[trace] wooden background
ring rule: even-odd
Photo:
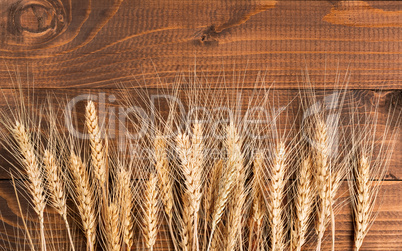
[[[197,0],[38,0],[1,0],[0,7],[0,86],[4,90],[13,86],[12,79],[21,78],[22,87],[34,86],[37,97],[43,97],[47,91],[56,89],[59,96],[67,95],[71,97],[85,93],[111,92],[119,86],[152,88],[171,85],[178,72],[190,73],[196,64],[197,73],[207,76],[213,87],[220,87],[220,82],[214,82],[223,71],[244,76],[243,88],[253,88],[258,74],[264,74],[267,85],[275,81],[275,88],[285,91],[298,88],[302,69],[307,68],[315,88],[330,88],[337,86],[336,79],[337,73],[343,78],[347,73],[351,75],[348,88],[353,90],[366,101],[368,108],[373,97],[381,96],[381,103],[386,104],[396,97],[402,104],[402,40],[402,3],[398,1],[307,1],[221,0],[209,1]],[[362,250],[402,250],[402,149],[399,137],[383,189],[383,204],[379,211],[377,219],[366,239]],[[14,194],[7,175],[0,172],[0,201],[1,218],[6,228],[14,227],[19,216]],[[345,206],[337,217],[337,250],[352,250],[352,220],[349,206]],[[5,235],[2,231],[1,238],[5,240]],[[330,247],[328,240],[324,246]]]

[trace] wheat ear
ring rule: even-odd
[[[120,206],[122,213],[122,224],[123,240],[126,246],[127,250],[131,250],[134,240],[134,227],[133,229],[134,222],[134,218],[132,214],[132,211],[134,207],[134,195],[132,189],[131,173],[124,169],[124,167],[120,166],[119,169],[118,177],[117,177],[119,189],[120,199],[119,204],[120,202]]]
[[[243,155],[241,150],[242,142],[235,127],[233,123],[229,123],[231,124],[227,127],[227,136],[225,144],[228,153],[227,168],[224,172],[223,176],[219,183],[218,195],[214,204],[212,215],[211,230],[209,241],[208,250],[210,250],[213,237],[215,231],[217,226],[220,221],[225,208],[229,198],[232,190],[236,182],[238,170],[242,169],[243,163]]]
[[[66,195],[64,186],[60,172],[61,172],[60,168],[56,162],[53,154],[49,150],[45,150],[43,160],[46,172],[48,183],[48,190],[50,194],[52,205],[61,216],[65,223],[69,239],[71,245],[71,249],[74,251],[75,249],[71,233],[71,230],[68,222],[67,215]]]
[[[192,219],[191,208],[188,196],[185,193],[182,199],[183,201],[183,210],[181,235],[182,239],[181,242],[181,246],[183,251],[188,251],[192,250],[191,247],[192,228],[193,226]]]
[[[321,245],[324,234],[325,233],[327,220],[331,213],[330,206],[331,208],[331,176],[330,161],[328,155],[328,143],[327,128],[325,124],[322,120],[318,119],[317,122],[315,138],[316,145],[314,150],[315,178],[315,182],[318,194],[317,213],[316,227],[316,231],[318,236],[317,245],[317,251],[321,250]]]
[[[284,249],[284,226],[285,224],[283,218],[283,208],[284,194],[286,182],[285,177],[287,167],[286,162],[286,149],[284,143],[279,143],[275,152],[273,164],[271,177],[270,192],[270,199],[268,205],[270,210],[269,215],[271,226],[271,250],[275,251]]]
[[[306,240],[306,237],[308,229],[310,216],[312,212],[313,208],[313,201],[314,191],[312,185],[312,163],[310,157],[305,157],[307,158],[302,159],[298,174],[297,175],[295,193],[295,201],[294,199],[295,213],[293,223],[292,235],[291,238],[292,242],[293,250],[301,251],[301,249]]]
[[[262,152],[257,152],[255,158],[253,162],[254,168],[254,175],[252,185],[252,215],[250,221],[250,225],[249,250],[253,250],[253,235],[256,234],[256,240],[257,246],[256,250],[260,250],[260,241],[262,238],[262,226],[265,215],[265,212],[263,208],[263,203],[264,203],[261,191],[261,183],[260,181],[263,175],[262,170],[263,155]],[[254,227],[256,227],[256,233],[254,233]]]
[[[146,187],[145,194],[144,217],[144,236],[146,245],[149,250],[153,251],[154,246],[156,242],[157,235],[158,215],[158,201],[157,194],[158,196],[157,188],[157,184],[158,180],[156,175],[153,173],[151,173],[147,182]]]
[[[162,201],[164,206],[164,210],[168,218],[168,222],[170,234],[175,250],[177,250],[177,242],[175,237],[175,233],[173,230],[173,207],[174,203],[173,188],[173,180],[171,176],[167,154],[166,149],[166,141],[160,133],[158,133],[155,138],[154,142],[155,160],[155,168],[157,171],[159,182],[159,186],[161,193]]]
[[[205,185],[204,201],[205,199],[205,207],[206,219],[209,217],[212,209],[213,204],[217,196],[218,192],[219,178],[221,174],[222,170],[224,164],[222,159],[219,159],[213,166],[211,172],[209,182],[205,182],[204,187]]]
[[[204,190],[204,236],[203,249],[206,249],[205,245],[207,245],[207,237],[208,223],[210,220],[213,203],[215,200],[217,196],[218,192],[217,193],[218,187],[219,178],[223,167],[223,163],[222,159],[219,159],[218,161],[213,164],[212,169],[210,172],[209,178],[204,184],[205,189]]]
[[[164,209],[170,221],[173,217],[173,187],[169,166],[166,150],[166,141],[164,140],[162,135],[157,135],[154,141],[155,157],[155,168],[157,172],[160,185],[159,186],[161,190],[162,196],[161,195],[164,206]]]
[[[227,234],[226,251],[232,251],[236,250],[239,241],[242,234],[242,219],[244,211],[244,206],[246,198],[246,194],[244,184],[244,175],[240,174],[238,179],[236,187],[234,190],[233,199],[231,200],[228,219]],[[240,241],[240,245],[242,244]]]
[[[40,227],[41,243],[41,250],[44,251],[46,250],[46,245],[44,229],[44,210],[46,205],[46,201],[44,191],[44,184],[41,169],[34,151],[34,146],[32,145],[30,137],[27,132],[25,127],[21,123],[17,121],[13,131],[14,138],[15,138],[19,146],[19,148],[23,157],[23,163],[28,177],[29,183],[27,187],[32,196],[33,204],[34,209],[37,214],[39,218]]]
[[[120,251],[121,249],[121,238],[120,233],[121,235],[120,228],[119,213],[119,209],[116,203],[111,202],[107,209],[108,211],[107,227],[108,237],[109,250],[114,251]]]
[[[101,133],[99,126],[99,121],[95,105],[93,101],[89,101],[86,107],[86,111],[85,115],[86,121],[86,126],[89,134],[90,140],[91,153],[92,161],[92,165],[94,169],[95,176],[103,189],[106,184],[107,178],[106,163],[105,150],[105,146],[102,140]]]
[[[96,227],[95,204],[95,199],[94,190],[90,182],[89,176],[87,172],[85,164],[81,160],[77,155],[73,154],[72,153],[69,167],[72,174],[75,187],[77,207],[78,207],[82,222],[84,232],[87,239],[87,250],[91,251],[95,251]]]
[[[181,164],[186,186],[186,195],[188,198],[190,209],[189,211],[192,219],[192,223],[193,249],[198,251],[199,247],[198,240],[198,213],[200,208],[202,193],[201,189],[202,187],[202,163],[203,159],[202,126],[195,122],[193,129],[193,136],[190,144],[189,136],[185,134],[179,134],[176,140],[177,144],[177,148],[181,162]]]
[[[355,246],[356,251],[358,251],[361,247],[364,239],[368,231],[370,222],[371,205],[372,203],[370,175],[370,166],[369,162],[367,158],[364,154],[361,154],[360,158],[357,164],[357,170],[355,182],[357,193],[355,197],[356,205],[354,206],[355,222],[355,234],[354,238]]]

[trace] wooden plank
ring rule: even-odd
[[[382,200],[381,206],[376,209],[377,217],[375,222],[365,239],[363,246],[361,250],[399,250],[402,245],[402,241],[400,237],[402,233],[402,202],[400,199],[402,195],[402,181],[387,181],[383,183],[380,199]],[[6,243],[10,242],[12,247],[28,243],[22,241],[23,232],[22,218],[19,211],[13,188],[9,181],[0,181],[0,210],[1,214],[0,221],[0,246],[4,247],[8,250]],[[350,206],[347,202],[339,211],[336,216],[336,250],[353,250],[353,229]],[[48,207],[46,210],[46,214],[48,233],[53,229],[54,240],[54,245],[61,247],[67,248],[68,245],[65,240],[66,235],[63,224],[56,213]],[[35,244],[38,240],[38,234],[37,222],[34,211],[28,207],[27,201],[20,196],[24,217],[34,238]],[[168,238],[167,233],[162,230],[158,237],[157,246],[157,250],[169,250],[165,240]],[[330,228],[328,228],[322,248],[327,251],[331,246],[331,241]],[[340,196],[339,200],[345,200],[348,195],[347,185],[344,181],[339,192]],[[315,250],[314,236],[313,235],[304,250]],[[140,232],[136,232],[135,237],[137,248],[141,248],[142,238]],[[76,239],[77,243],[84,244],[79,234]],[[71,224],[74,228],[74,223],[72,220]],[[7,234],[9,240],[5,239]],[[28,250],[28,247],[22,250]],[[51,243],[50,237],[48,242]]]
[[[381,142],[383,139],[385,146],[389,146],[392,142],[396,142],[392,157],[389,164],[389,169],[386,176],[387,180],[402,180],[402,145],[397,143],[401,141],[402,135],[390,141],[389,136],[384,138],[382,133],[385,129],[388,122],[390,125],[390,131],[400,130],[401,124],[393,124],[388,121],[391,117],[391,112],[394,112],[394,121],[402,109],[401,91],[396,91],[382,92],[358,90],[350,90],[345,97],[345,110],[342,118],[345,128],[350,127],[351,107],[356,106],[359,108],[359,116],[363,117],[363,111],[367,112],[369,118],[373,118],[375,108],[378,103],[378,120],[377,133],[375,137],[376,141]],[[120,96],[118,91],[114,90],[101,89],[96,92],[94,90],[78,89],[61,89],[52,91],[42,90],[36,90],[34,94],[30,93],[32,101],[25,106],[35,112],[39,110],[41,106],[46,106],[46,96],[52,95],[53,99],[52,103],[58,115],[60,125],[62,130],[66,130],[66,120],[64,113],[66,108],[65,103],[81,98],[85,98],[74,105],[73,117],[77,116],[77,123],[74,123],[74,127],[78,132],[85,133],[83,128],[85,115],[84,110],[86,99],[85,95],[92,94],[97,101],[104,105],[105,111],[100,113],[106,116],[111,109],[117,114],[119,114],[119,108],[123,98]],[[283,119],[279,119],[279,128],[291,128],[293,122],[296,127],[300,125],[302,114],[300,101],[297,99],[299,92],[295,90],[275,90],[271,91],[270,102],[276,109],[289,105],[288,110],[289,120]],[[227,107],[226,100],[237,100],[241,96],[240,106],[237,108],[229,105],[229,109],[235,109],[245,116],[247,107],[260,105],[264,91],[243,90],[241,93],[233,90],[219,92],[217,91],[211,91],[216,101],[215,106],[220,105]],[[13,160],[13,157],[9,155],[4,147],[0,147],[0,154],[4,157],[0,159],[0,166],[4,167],[0,171],[0,179],[9,179],[9,174],[4,170],[14,169],[7,161]],[[9,90],[3,90],[4,97],[7,97],[8,105],[6,99],[0,99],[0,108],[6,109],[5,112],[11,114],[15,109],[12,92]],[[110,131],[110,138],[111,142],[119,140],[119,125],[117,120],[113,123],[105,121],[109,128],[114,127],[115,129]],[[139,103],[134,105],[144,108],[148,106],[142,102],[138,92],[132,90],[129,95]],[[323,91],[317,91],[317,101],[321,101],[323,97],[329,97],[333,92],[329,90]],[[161,114],[168,114],[167,104],[162,100],[160,106],[155,102],[156,108],[161,110]],[[169,90],[161,90],[149,89],[146,95],[154,95],[164,93],[169,93]],[[185,110],[186,104],[188,101],[185,94],[181,93],[178,100],[183,103]],[[206,101],[206,109],[212,110],[207,98],[203,98],[200,102]],[[351,103],[348,98],[353,98],[361,103],[357,104]],[[145,112],[150,118],[152,113],[145,108]],[[273,107],[266,107],[270,112]],[[269,119],[263,119],[267,124]],[[250,97],[252,102],[248,103]],[[46,116],[41,119],[45,120]],[[201,106],[205,105],[201,102]]]
[[[32,3],[13,0],[0,2],[1,13],[0,18],[0,55],[3,61],[0,65],[0,88],[10,85],[9,68],[13,72],[17,65],[23,78],[28,72],[35,77],[36,88],[115,88],[117,83],[153,87],[159,84],[158,75],[166,80],[163,85],[171,85],[177,72],[192,72],[194,66],[214,82],[224,68],[228,75],[234,73],[244,76],[244,87],[250,87],[255,83],[257,74],[263,72],[268,83],[275,81],[278,88],[297,88],[301,70],[307,67],[313,82],[319,87],[333,87],[338,72],[341,76],[352,70],[349,88],[373,89],[378,87],[400,89],[402,63],[400,59],[401,51],[402,3],[398,1],[286,1],[246,0],[228,1],[222,0],[210,2],[199,0],[190,1],[174,0],[133,1],[112,0],[55,2],[53,6],[44,1]],[[146,79],[138,84],[135,79]]]

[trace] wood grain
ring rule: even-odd
[[[244,75],[244,86],[253,86],[258,73],[265,73],[267,82],[277,82],[277,88],[297,88],[301,70],[307,67],[313,82],[319,87],[329,87],[334,85],[336,74],[345,75],[348,70],[352,71],[349,87],[362,89],[385,88],[401,89],[401,14],[402,4],[398,1],[290,1],[243,0],[231,1],[222,0],[209,2],[199,0],[187,1],[176,0],[162,1],[128,1],[112,0],[90,1],[66,0],[50,4],[46,1],[27,1],[7,0],[1,2],[0,7],[4,11],[0,13],[0,50],[2,61],[0,65],[0,87],[10,84],[9,69],[19,66],[22,72],[28,70],[35,78],[36,88],[114,88],[118,84],[145,85],[151,87],[158,84],[158,76],[167,80],[164,85],[171,85],[177,72],[190,72],[194,66],[213,81],[223,69],[229,72]],[[144,79],[146,82],[136,83],[134,79]]]

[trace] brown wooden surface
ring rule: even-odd
[[[2,61],[0,65],[0,79],[3,85],[10,82],[7,67],[12,68],[17,65],[23,72],[28,68],[34,75],[36,88],[97,88],[114,87],[116,83],[132,84],[134,77],[147,79],[146,84],[151,86],[156,84],[157,73],[171,81],[177,71],[188,72],[193,65],[210,77],[216,76],[223,68],[229,72],[233,70],[246,75],[245,86],[253,85],[257,73],[264,72],[268,82],[276,81],[278,88],[297,88],[297,77],[303,67],[308,67],[312,79],[319,86],[324,86],[324,75],[327,75],[327,87],[333,84],[336,73],[345,74],[347,68],[353,72],[350,88],[402,88],[400,84],[402,62],[400,57],[402,50],[400,38],[402,23],[402,4],[398,1],[320,1],[218,0],[212,1],[154,0],[150,1],[128,0],[79,0],[49,1],[58,3],[50,7],[38,0],[32,9],[28,1],[6,0],[0,2],[0,50]]]
[[[276,89],[282,89],[285,97],[296,95],[288,89],[298,89],[302,70],[307,67],[315,88],[331,88],[338,85],[335,81],[337,73],[342,77],[350,71],[349,89],[355,89],[356,95],[362,98],[367,109],[371,110],[373,97],[381,94],[380,125],[385,126],[386,105],[398,99],[397,108],[402,104],[402,58],[402,3],[398,1],[319,1],[217,0],[213,1],[193,0],[152,0],[148,1],[132,0],[62,0],[58,1],[32,0],[2,0],[0,4],[0,88],[7,90],[19,76],[23,87],[34,86],[37,90],[34,95],[43,101],[46,92],[56,89],[56,97],[61,98],[90,93],[111,92],[119,85],[131,87],[146,87],[171,86],[177,73],[191,74],[195,64],[199,75],[204,75],[210,82],[207,87],[222,87],[217,80],[223,71],[229,76],[235,73],[242,78],[230,79],[225,87],[239,86],[250,89],[254,86],[259,72],[265,76],[265,84],[258,81],[257,85],[270,86],[273,81]],[[395,150],[384,186],[383,204],[362,250],[402,250],[402,147],[400,136],[396,141]],[[6,173],[0,170],[0,204],[1,218],[7,230],[17,223],[16,201]],[[337,250],[352,250],[352,224],[350,211],[346,205],[337,217]],[[1,159],[0,164],[7,170],[10,166]],[[0,106],[5,108],[5,100],[1,94]],[[381,93],[370,91],[373,89],[387,90]],[[325,250],[329,248],[328,240],[325,244]],[[2,233],[0,239],[7,238]],[[10,91],[5,90],[6,97]]]

